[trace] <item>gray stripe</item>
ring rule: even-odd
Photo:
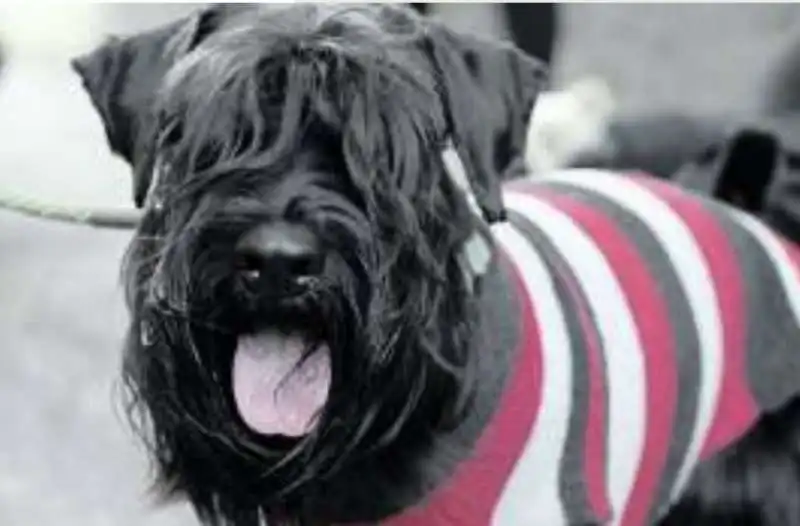
[[[672,432],[672,436],[657,491],[652,502],[648,523],[653,524],[669,504],[671,492],[677,480],[681,466],[691,443],[698,406],[701,361],[698,328],[693,316],[691,307],[675,267],[648,225],[632,212],[600,194],[587,189],[572,186],[567,183],[552,183],[553,189],[597,210],[610,219],[634,246],[651,274],[657,282],[659,290],[667,305],[669,319],[664,321],[671,327],[674,340],[677,377],[677,397]]]
[[[560,460],[559,477],[559,493],[565,509],[569,524],[591,524],[596,523],[602,518],[596,517],[590,505],[584,471],[584,443],[588,417],[589,378],[588,349],[586,337],[577,311],[582,305],[594,323],[594,317],[579,287],[579,283],[562,255],[542,231],[521,214],[509,209],[509,218],[511,222],[535,248],[542,257],[554,279],[554,287],[560,304],[564,305],[563,313],[571,344],[573,386],[571,409],[563,455]],[[570,292],[565,281],[565,273],[569,273],[566,279],[572,279],[581,297],[576,299]]]
[[[777,270],[759,241],[726,212],[722,212],[720,222],[735,248],[743,277],[743,286],[746,296],[746,307],[747,333],[746,338],[747,370],[750,386],[757,403],[764,410],[774,409],[796,394],[800,385],[800,330]]]

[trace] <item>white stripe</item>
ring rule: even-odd
[[[701,374],[698,405],[692,437],[671,494],[673,500],[682,492],[698,461],[699,456],[715,414],[721,385],[724,355],[722,326],[716,294],[708,265],[693,234],[680,217],[666,203],[651,192],[623,176],[611,174],[607,172],[586,170],[571,172],[557,172],[550,180],[562,182],[593,191],[616,203],[632,213],[647,226],[669,258],[682,286],[693,313],[698,332],[700,348]]]
[[[620,284],[602,252],[593,241],[568,215],[539,199],[519,194],[506,194],[506,203],[510,208],[527,217],[549,237],[570,264],[582,288],[586,293],[588,303],[597,321],[605,356],[609,402],[608,449],[608,467],[607,474],[609,497],[616,525],[620,519],[633,487],[644,446],[646,418],[646,387],[642,344],[631,312]]]
[[[563,313],[551,277],[540,258],[527,240],[507,222],[493,227],[497,239],[519,267],[528,296],[534,302],[541,342],[542,366],[542,399],[535,426],[493,512],[492,526],[526,526],[530,525],[567,526],[567,518],[560,498],[558,481],[560,461],[566,442],[572,394],[572,369],[569,338]]]
[[[749,215],[737,210],[733,210],[732,217],[751,233],[761,246],[775,266],[784,289],[786,298],[796,319],[800,322],[800,284],[796,268],[783,246],[774,233],[760,221]]]

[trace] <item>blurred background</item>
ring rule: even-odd
[[[0,212],[0,525],[138,525],[171,526],[196,524],[184,505],[155,509],[145,495],[148,466],[115,407],[114,391],[125,319],[117,268],[129,234],[55,224]],[[558,6],[559,34],[553,58],[553,87],[558,87],[589,75],[608,82],[621,112],[679,110],[714,115],[746,115],[755,110],[764,76],[775,58],[800,34],[800,8],[792,4],[756,5],[571,4]],[[130,191],[126,165],[109,154],[99,119],[68,64],[69,57],[89,51],[107,35],[134,33],[190,11],[191,4],[82,4],[0,5],[0,43],[7,61],[0,77],[0,190],[70,204],[127,205]],[[449,4],[431,8],[454,26],[483,34],[507,36],[502,11],[489,4]]]

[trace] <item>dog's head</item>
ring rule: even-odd
[[[138,86],[154,95],[135,111],[106,111],[107,127],[146,114],[153,122],[146,151],[134,149],[130,160],[146,194],[144,216],[127,257],[126,276],[132,320],[123,368],[133,416],[152,449],[163,492],[188,496],[207,523],[257,524],[262,514],[276,521],[316,524],[385,512],[338,499],[344,486],[365,482],[378,471],[402,478],[402,459],[427,447],[438,433],[457,424],[468,409],[473,387],[469,341],[475,321],[475,273],[465,261],[464,249],[485,227],[445,168],[442,150],[451,142],[459,153],[479,207],[490,220],[502,217],[499,182],[522,158],[527,121],[543,76],[540,65],[511,47],[464,37],[397,6],[352,8],[297,5],[234,12],[169,59],[163,79]],[[128,93],[136,80],[118,69],[107,69],[123,80],[98,76],[88,87],[119,83],[118,93]],[[111,110],[122,108],[107,88]]]

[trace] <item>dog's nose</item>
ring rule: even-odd
[[[287,287],[302,286],[322,272],[324,262],[318,239],[312,231],[303,225],[285,222],[277,222],[258,226],[244,235],[236,245],[236,272],[246,283],[264,279],[274,286],[283,289]]]

